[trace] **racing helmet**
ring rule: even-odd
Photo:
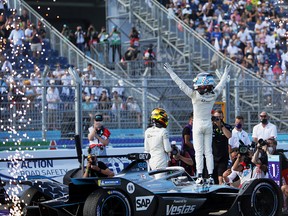
[[[161,124],[162,126],[166,128],[168,125],[168,115],[166,111],[162,108],[154,108],[151,113],[151,117],[150,117],[152,122],[156,122]]]
[[[209,73],[203,72],[204,73],[199,73],[193,81],[194,83],[193,85],[195,90],[197,90],[202,96],[204,93],[211,92],[213,93],[214,84],[215,84],[214,80],[213,75]]]

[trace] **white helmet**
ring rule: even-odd
[[[194,82],[193,87],[194,85],[194,89],[198,89],[199,86],[214,86],[215,82],[214,81],[213,75],[209,73],[203,72],[201,73],[199,73],[193,81]]]

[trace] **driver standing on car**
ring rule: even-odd
[[[196,181],[196,184],[200,185],[204,184],[203,173],[204,163],[203,159],[205,154],[207,168],[209,177],[208,180],[208,184],[213,184],[214,182],[212,175],[213,175],[214,164],[212,150],[212,130],[211,115],[211,111],[215,102],[217,98],[220,94],[225,86],[225,84],[229,79],[229,69],[226,67],[220,81],[214,89],[215,82],[212,74],[206,73],[199,73],[193,81],[193,88],[191,88],[181,79],[177,75],[172,69],[168,63],[164,63],[164,68],[169,74],[171,78],[179,87],[192,101],[194,115],[193,119],[194,123],[193,124],[198,126],[193,128],[193,137],[195,153],[196,167],[198,177]],[[216,74],[219,72],[216,70]]]
[[[166,111],[162,108],[155,108],[151,113],[150,121],[151,121],[148,127],[145,132],[144,141],[144,148],[145,152],[150,153],[151,157],[149,161],[149,165],[152,171],[160,168],[164,168],[168,167],[169,157],[169,153],[171,150],[171,146],[169,140],[168,130],[166,128],[168,125],[168,115]],[[156,179],[160,178],[166,174],[164,173],[160,173],[155,175]]]
[[[88,177],[113,177],[114,175],[114,173],[102,162],[97,160],[97,157],[98,156],[89,154],[87,157],[87,163],[84,175],[83,174],[83,178]]]
[[[100,113],[96,113],[93,126],[89,127],[89,132],[88,137],[89,143],[88,152],[89,154],[93,154],[99,156],[105,156],[107,155],[106,151],[106,147],[109,143],[110,142],[109,138],[111,133],[110,132],[107,128],[104,127],[103,122],[103,115]],[[107,159],[102,160],[104,163],[108,162]]]

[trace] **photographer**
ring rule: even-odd
[[[215,110],[212,117],[213,128],[212,141],[213,156],[214,162],[213,178],[215,182],[215,184],[221,184],[223,183],[223,179],[222,175],[225,170],[227,169],[229,158],[229,147],[228,140],[231,136],[232,126],[223,122],[224,117],[222,110]]]
[[[239,187],[240,187],[244,184],[243,183],[249,180],[259,178],[264,178],[268,176],[258,167],[253,164],[251,160],[253,155],[253,152],[249,150],[247,146],[244,145],[239,147],[239,153],[235,162],[232,167],[231,172],[228,176],[227,176],[224,172],[223,177],[224,182],[228,183],[232,183],[233,181],[237,176],[238,175],[240,179],[240,183]]]
[[[114,175],[114,173],[110,170],[109,169],[103,162],[97,160],[97,157],[98,156],[89,154],[87,157],[87,163],[84,175],[83,174],[83,178],[90,177],[113,177]]]
[[[170,153],[170,157],[169,166],[179,166],[183,167],[188,174],[192,176],[196,175],[195,174],[193,168],[194,163],[191,157],[187,151],[180,151],[176,145],[176,142],[172,140],[171,145],[172,150]]]
[[[89,132],[88,136],[89,144],[88,153],[90,154],[94,154],[98,156],[105,156],[107,155],[106,151],[106,147],[109,143],[110,142],[109,138],[111,133],[110,132],[108,129],[103,126],[103,116],[101,113],[97,113],[95,116],[93,126],[89,127]]]
[[[85,46],[85,41],[86,33],[83,31],[81,26],[77,26],[75,34],[76,41],[76,45],[83,53]]]

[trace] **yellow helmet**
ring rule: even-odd
[[[151,121],[153,121],[154,119],[154,121],[159,123],[164,127],[166,128],[168,125],[168,115],[166,111],[162,108],[154,108],[151,113]]]

